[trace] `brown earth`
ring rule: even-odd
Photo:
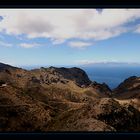
[[[138,77],[132,77],[126,80],[113,91],[105,84],[100,84],[96,82],[92,82],[84,71],[76,67],[72,68],[57,68],[53,67],[36,69],[28,71],[23,69],[14,67],[4,64],[0,63],[0,129],[1,133],[6,131],[11,132],[36,132],[59,131],[126,131],[140,131],[140,112],[139,97],[140,81]]]

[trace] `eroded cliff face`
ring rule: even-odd
[[[113,97],[117,99],[120,103],[121,104],[129,104],[136,108],[136,109],[140,111],[140,77],[133,76],[131,77],[130,77],[122,82],[113,92]]]
[[[113,91],[115,96],[118,97],[120,96],[120,98],[126,98],[124,99],[134,98],[136,97],[137,98],[139,97],[140,87],[140,77],[133,76],[131,77],[130,77],[122,82],[117,88]]]
[[[90,81],[86,73],[81,69],[75,67],[73,68],[59,68],[53,67],[36,69],[28,71],[23,69],[14,67],[0,63],[0,123],[0,131],[4,132],[9,131],[32,132],[43,131],[47,132],[48,131],[140,131],[139,120],[140,117],[138,103],[132,101],[132,96],[137,95],[137,101],[138,99],[138,91],[136,95],[135,93],[139,90],[139,78],[135,77],[128,79],[112,92],[106,84],[100,84],[94,81]],[[131,91],[131,96],[127,97],[123,95],[130,94]],[[123,93],[127,91],[127,93]]]

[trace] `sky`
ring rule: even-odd
[[[10,64],[16,66],[48,65],[53,65],[51,66],[60,65],[74,65],[98,63],[106,63],[110,62],[121,63],[140,63],[140,9],[0,9],[0,62]]]

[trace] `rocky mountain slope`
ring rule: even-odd
[[[100,84],[94,81],[90,81],[86,73],[81,69],[75,67],[73,68],[58,68],[54,67],[35,69],[27,71],[23,69],[0,63],[0,129],[1,132],[9,131],[16,132],[37,132],[60,131],[140,131],[140,115],[138,103],[139,97],[139,77],[132,77],[126,80],[113,91],[104,83]]]
[[[140,90],[140,77],[139,77],[134,76],[130,77],[120,84],[114,91],[114,93],[117,97],[120,96],[120,98],[126,98],[124,99],[128,98],[126,99],[133,98],[139,98],[140,96],[139,94]]]
[[[130,77],[122,82],[113,92],[114,93],[113,96],[115,98],[122,104],[126,104],[126,103],[131,105],[133,106],[140,111],[140,77],[139,77],[134,76]]]

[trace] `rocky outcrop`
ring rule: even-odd
[[[40,69],[32,70],[32,71],[34,74],[39,73],[41,74],[38,77],[38,78],[41,82],[42,83],[50,84],[52,83],[56,83],[60,82],[64,84],[69,82],[69,80],[75,82],[75,84],[82,87],[87,86],[91,83],[91,82],[88,77],[87,75],[82,69],[74,67],[75,68],[63,68],[65,67],[59,68],[54,67],[44,68],[43,67]]]
[[[57,68],[56,70],[60,75],[66,79],[74,81],[77,85],[82,86],[88,86],[91,82],[88,77],[87,75],[82,69],[74,67],[75,68],[68,68],[70,69],[66,68]]]
[[[139,95],[140,91],[140,77],[139,77],[134,76],[130,77],[122,82],[113,92],[114,93],[114,97],[117,97],[121,99],[121,98],[123,99],[127,99],[140,98],[140,93]]]

